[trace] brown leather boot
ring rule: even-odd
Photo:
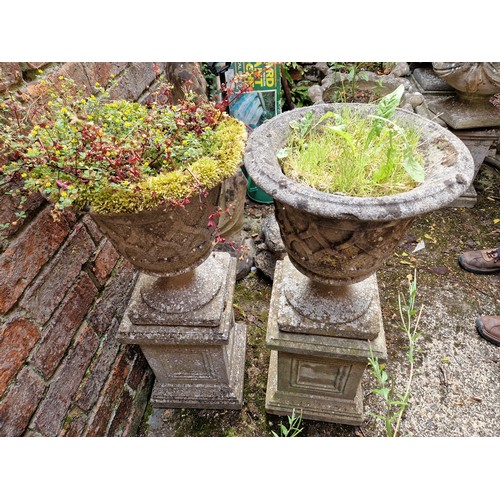
[[[490,250],[471,251],[463,253],[459,258],[459,263],[464,270],[477,274],[494,274],[500,272],[500,256],[497,249],[488,249]]]
[[[476,327],[480,335],[487,340],[495,345],[500,346],[500,316],[483,316],[476,319]]]

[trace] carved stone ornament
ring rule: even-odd
[[[216,210],[220,189],[220,185],[208,192],[206,197],[202,195],[192,197],[189,203],[182,206],[161,206],[156,209],[132,214],[90,214],[104,235],[108,237],[119,254],[129,261],[142,272],[155,276],[174,276],[196,268],[207,258],[212,250],[214,227],[209,225],[209,216]]]
[[[474,96],[491,96],[500,91],[500,62],[432,62],[434,72],[442,79],[459,92],[464,98],[474,98]]]
[[[432,66],[436,75],[456,90],[455,94],[443,99],[439,99],[429,103],[429,109],[438,116],[448,125],[456,130],[495,128],[497,133],[500,126],[500,110],[495,105],[495,100],[494,96],[500,92],[500,62],[433,62]]]

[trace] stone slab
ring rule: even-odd
[[[148,345],[146,344],[163,345],[181,344],[186,345],[198,344],[203,345],[219,344],[227,342],[229,330],[233,321],[233,317],[232,302],[228,301],[229,306],[224,309],[220,316],[219,324],[213,327],[207,326],[151,325],[134,325],[125,313],[121,323],[116,337],[119,342],[129,344]]]
[[[414,69],[411,79],[411,81],[422,94],[445,94],[454,93],[455,91],[451,86],[436,74],[432,68],[426,68],[422,67]]]
[[[428,104],[430,110],[437,115],[451,127],[458,130],[491,127],[496,127],[500,126],[500,109],[497,108],[486,99],[479,101],[470,101],[463,100],[455,95],[433,101]]]

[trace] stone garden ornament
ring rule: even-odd
[[[119,253],[140,271],[130,303],[124,315],[117,337],[120,342],[140,345],[156,377],[152,398],[153,407],[240,408],[242,403],[246,329],[235,322],[232,306],[237,260],[226,253],[211,253],[218,228],[219,204],[222,184],[239,171],[246,137],[245,125],[226,114],[218,105],[202,100],[186,89],[184,99],[173,102],[173,86],[161,81],[146,104],[122,100],[110,101],[108,89],[97,83],[91,91],[76,86],[72,80],[61,76],[56,81],[40,80],[40,99],[33,103],[9,97],[1,101],[0,156],[4,160],[1,182],[14,185],[12,193],[20,195],[39,190],[54,206],[55,217],[66,209],[88,212]]]
[[[298,121],[312,110],[316,121],[328,112],[341,113],[346,106],[365,115],[374,113],[374,106],[363,104],[320,104],[284,113],[266,122],[252,133],[246,147],[245,164],[250,176],[259,187],[274,198],[276,216],[288,257],[276,266],[267,332],[267,344],[271,351],[266,403],[267,412],[284,415],[301,412],[304,418],[357,425],[363,422],[363,409],[361,379],[367,364],[370,343],[376,356],[383,360],[387,356],[376,273],[403,238],[415,217],[445,207],[464,192],[472,181],[474,169],[470,152],[455,135],[431,121],[401,109],[396,110],[394,117],[400,127],[415,126],[421,131],[420,146],[424,159],[425,180],[412,190],[388,196],[362,197],[323,192],[292,179],[284,174],[277,157],[278,152],[286,145],[291,132],[290,123]]]

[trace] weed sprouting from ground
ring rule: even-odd
[[[295,408],[293,408],[291,416],[286,417],[288,418],[288,425],[286,425],[281,422],[279,423],[280,435],[273,431],[271,431],[274,437],[295,437],[302,432],[303,428],[301,425],[302,423],[302,413],[298,415],[295,414]]]
[[[385,406],[385,412],[381,414],[374,413],[370,415],[384,422],[385,430],[388,437],[397,437],[403,415],[408,405],[414,370],[416,347],[416,343],[421,334],[418,328],[422,310],[416,307],[417,287],[417,279],[415,270],[413,278],[408,280],[408,298],[399,293],[398,298],[399,313],[401,321],[401,329],[406,334],[408,343],[407,348],[407,357],[410,367],[408,379],[403,394],[396,393],[394,379],[389,377],[384,365],[379,362],[370,345],[370,355],[368,359],[370,373],[374,376],[378,386],[370,390],[382,398]]]

